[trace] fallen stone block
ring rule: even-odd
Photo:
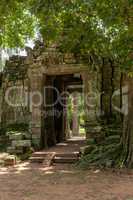
[[[15,151],[15,147],[7,147],[7,153],[11,154]]]
[[[16,157],[13,155],[9,155],[11,156],[7,156],[4,161],[4,165],[7,166],[12,166],[16,165]]]
[[[8,147],[7,150],[8,153],[11,154],[23,154],[23,147]]]
[[[21,133],[17,133],[13,134],[10,134],[9,136],[9,140],[22,140],[23,138],[23,134]]]
[[[17,140],[19,141],[15,140],[13,141],[12,142],[12,146],[15,147],[31,147],[31,141],[29,140]]]
[[[31,138],[31,134],[27,132],[25,132],[23,133],[24,139],[30,140]]]

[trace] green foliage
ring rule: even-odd
[[[25,123],[14,123],[12,124],[8,124],[8,125],[3,127],[1,123],[0,128],[0,135],[6,135],[7,132],[9,132],[13,134],[13,133],[21,131],[19,132],[28,132],[29,130],[29,124]]]
[[[32,154],[34,152],[33,148],[28,148],[30,147],[26,148],[25,149],[25,150],[23,154],[19,155],[18,156],[21,161],[25,161],[25,160],[29,159],[29,158]]]
[[[84,155],[83,156],[78,164],[79,167],[84,168],[88,168],[92,166],[101,167],[119,167],[121,166],[120,157],[122,151],[122,147],[121,144],[110,144],[108,145],[100,145],[96,147],[93,151],[88,154]]]
[[[85,152],[81,158],[80,162],[79,163],[79,167],[84,168],[88,168],[92,166],[101,167],[122,167],[123,163],[122,146],[121,141],[120,122],[119,124],[118,121],[108,125],[101,125],[103,126],[102,131],[99,136],[103,133],[102,132],[104,133],[105,137],[102,141],[98,142],[93,138],[94,139],[88,139],[86,143],[88,145],[85,151],[83,152]],[[92,149],[89,152],[88,150]]]
[[[100,57],[109,57],[114,60],[117,61],[120,67],[129,68],[132,66],[133,62],[129,55],[132,51],[132,35],[133,31],[132,24],[132,16],[133,8],[132,10],[133,2],[126,0],[108,0],[89,0],[91,1],[83,0],[72,0],[68,1],[62,0],[56,0],[52,1],[46,0],[45,1],[41,0],[39,2],[36,0],[31,1],[32,11],[36,16],[38,20],[40,31],[45,41],[49,44],[53,42],[59,43],[62,51],[67,51],[72,52],[76,54],[85,54]]]
[[[86,55],[89,63],[89,55],[92,55],[91,60],[97,62],[96,57],[98,60],[102,57],[108,57],[116,61],[120,67],[127,69],[131,68],[133,63],[131,56],[132,52],[133,30],[132,26],[133,4],[132,0],[89,0],[72,0],[68,1],[64,0],[25,0],[21,1],[17,0],[2,0],[0,3],[0,45],[14,47],[23,45],[27,39],[32,37],[34,35],[35,31],[41,34],[46,45],[53,43],[57,43],[60,44],[60,51],[71,52],[77,54]]]
[[[15,124],[11,124],[7,125],[6,130],[9,131],[28,131],[29,129],[29,124],[27,123],[13,123]]]
[[[34,16],[32,15],[31,14],[28,9],[28,1],[8,0],[1,0],[0,5],[0,45],[2,48],[7,47],[23,47],[27,39],[30,38],[34,36],[35,22]]]
[[[0,143],[0,152],[5,152],[7,147],[7,144],[3,143]]]

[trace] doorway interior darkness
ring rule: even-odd
[[[82,87],[83,83],[82,78],[80,74],[70,74],[66,75],[60,75],[52,76],[54,75],[46,76],[45,86],[44,103],[43,109],[44,113],[43,117],[43,121],[42,140],[42,146],[43,148],[52,146],[56,144],[66,140],[67,134],[66,136],[67,130],[66,132],[67,126],[67,114],[66,110],[67,106],[67,100],[70,94],[75,91],[82,92]]]

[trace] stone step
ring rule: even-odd
[[[44,160],[43,165],[44,167],[48,167],[52,165],[53,164],[53,160],[55,156],[55,154],[54,153],[50,153],[49,155],[48,153]]]
[[[33,163],[43,163],[45,158],[43,157],[38,157],[40,156],[36,157],[38,156],[33,156],[29,158],[30,162]]]
[[[53,163],[62,163],[66,164],[65,163],[69,164],[70,163],[74,163],[78,161],[79,159],[79,152],[69,152],[61,153],[55,152],[57,153],[53,152],[34,152],[30,158],[29,159],[31,163],[41,163],[45,166],[49,166]]]
[[[32,154],[32,157],[44,157],[44,158],[48,155],[53,155],[58,156],[61,157],[59,156],[66,157],[79,157],[79,152],[72,152],[64,153],[60,153],[56,152],[58,153],[52,152],[36,152]]]
[[[50,153],[46,152],[34,152],[32,155],[32,157],[44,157],[44,158]]]
[[[31,157],[29,159],[31,163],[41,163],[45,166],[50,166],[52,164],[54,156],[55,156],[55,154],[50,152],[51,153],[47,152],[36,152],[34,153],[33,153]]]
[[[76,163],[79,159],[75,157],[61,157],[55,156],[53,160],[54,163],[63,163],[61,164],[65,163],[63,164],[70,163]]]
[[[71,152],[73,153],[69,152],[71,153],[56,153],[55,156],[58,157],[67,157],[74,158],[72,157],[76,158],[79,158],[80,153],[78,152]]]

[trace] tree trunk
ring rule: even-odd
[[[127,101],[128,105],[128,113],[126,117],[125,115],[123,130],[122,143],[123,147],[124,163],[125,166],[130,168],[133,167],[133,79],[129,79],[131,80],[128,80],[128,103]]]
[[[121,73],[120,80],[120,111],[122,109],[123,103],[123,93],[122,89],[123,83],[123,73]],[[121,120],[123,123],[123,114],[121,112]]]
[[[112,117],[112,97],[114,90],[114,67],[112,62],[110,61],[112,60],[104,59],[103,57],[103,62],[101,70],[101,112],[104,119],[108,122],[109,122],[111,117]]]

